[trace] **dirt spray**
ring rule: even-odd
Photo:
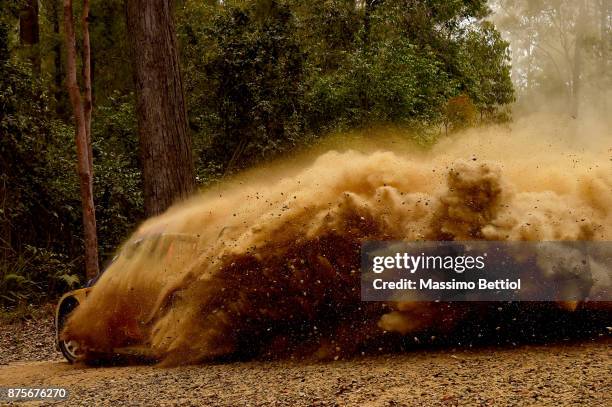
[[[62,337],[77,340],[87,349],[109,353],[116,347],[141,346],[149,350],[154,358],[168,365],[199,362],[237,353],[257,355],[290,352],[333,358],[351,353],[369,343],[426,330],[453,330],[477,304],[413,303],[366,303],[360,301],[359,250],[363,239],[416,241],[421,240],[612,240],[612,141],[608,126],[576,133],[576,125],[558,120],[531,120],[511,126],[480,129],[443,139],[432,148],[423,150],[397,137],[384,147],[375,142],[385,137],[374,132],[364,135],[374,142],[347,142],[337,149],[251,171],[170,208],[167,212],[143,223],[124,246],[119,257],[102,276],[87,299],[69,319]],[[570,126],[572,137],[564,136]]]

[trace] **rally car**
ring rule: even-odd
[[[162,266],[170,262],[175,262],[178,255],[188,257],[197,251],[198,236],[178,233],[155,233],[135,238],[126,244],[105,269],[105,271],[122,255],[132,256],[135,251],[146,250],[146,254],[156,254],[163,259],[158,265]],[[61,297],[57,305],[55,315],[56,345],[69,363],[74,363],[83,352],[75,341],[65,341],[59,337],[69,316],[86,298],[104,271],[95,278],[87,282],[85,287],[68,292]],[[116,350],[116,355],[137,355],[146,357],[142,349],[127,348]]]

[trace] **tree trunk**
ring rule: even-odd
[[[82,72],[84,90],[83,101],[83,108],[86,127],[86,137],[89,171],[90,175],[93,180],[93,159],[91,135],[92,101],[92,78],[91,55],[91,51],[89,29],[89,13],[90,9],[89,0],[83,0],[82,21],[83,38],[82,55],[82,59],[83,63]]]
[[[84,106],[77,80],[77,63],[76,40],[73,15],[72,0],[64,0],[64,25],[66,48],[66,55],[67,87],[73,109],[76,130],[77,162],[83,211],[86,274],[87,278],[94,278],[99,272],[95,211],[93,199],[93,183],[92,166],[87,135],[88,124]],[[84,10],[88,8],[88,0],[84,0]],[[90,83],[85,83],[85,88],[92,87]],[[84,75],[84,79],[86,82],[89,75]]]
[[[63,97],[62,86],[62,78],[63,76],[62,65],[60,33],[61,8],[60,4],[61,0],[51,0],[51,6],[50,15],[54,37],[53,49],[54,67],[55,101],[56,99],[56,112],[62,117],[64,110],[62,101]]]
[[[145,213],[149,216],[161,213],[178,199],[188,196],[194,189],[194,171],[190,138],[187,129],[186,112],[175,32],[172,16],[171,0],[127,0],[127,20],[132,49],[136,94],[140,152],[143,171]]]
[[[38,47],[39,41],[38,0],[28,0],[24,2],[19,15],[19,35],[21,47],[22,46],[29,48],[29,56],[34,72],[40,73],[40,59],[38,51],[35,47]]]

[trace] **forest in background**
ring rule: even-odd
[[[514,80],[519,96],[535,91],[545,99],[564,95],[568,112],[578,115],[580,80],[590,75],[609,82],[609,10],[606,0],[588,3],[555,0],[519,1],[449,0],[333,0],[310,2],[295,0],[207,1],[182,0],[174,3],[174,17],[197,184],[204,188],[226,176],[313,143],[328,133],[388,124],[411,130],[407,134],[425,145],[465,127],[510,121],[510,105],[515,99]],[[73,118],[66,86],[66,63],[61,0],[0,0],[0,249],[0,304],[8,307],[52,297],[84,281],[83,236]],[[125,4],[123,0],[92,0],[90,15],[93,111],[91,132],[94,170],[94,200],[101,262],[110,259],[118,246],[144,217],[142,162],[139,147],[134,81]],[[552,43],[554,48],[561,38],[574,69],[553,75],[549,65],[561,65],[553,58],[529,57]],[[531,35],[527,46],[509,35],[506,43],[499,32],[513,32],[528,25]],[[567,15],[576,16],[563,32],[566,37],[555,36],[555,18],[569,22]],[[522,58],[511,68],[511,51]],[[80,2],[75,2],[75,15],[79,15]],[[491,18],[490,10],[504,11]],[[584,21],[599,21],[596,28]]]

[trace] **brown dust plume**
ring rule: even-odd
[[[612,240],[612,144],[609,133],[598,131],[586,141],[563,137],[565,124],[546,120],[542,126],[514,124],[514,129],[488,128],[445,139],[427,152],[398,141],[392,149],[374,150],[357,143],[308,158],[256,170],[204,192],[141,225],[124,246],[117,259],[102,276],[86,300],[69,319],[62,337],[79,341],[88,352],[110,352],[117,347],[144,347],[155,359],[167,365],[199,362],[237,353],[253,355],[301,354],[327,358],[351,354],[369,343],[384,341],[385,335],[408,335],[425,330],[444,331],[455,328],[475,304],[413,303],[368,303],[360,301],[359,246],[364,239],[387,240],[510,240],[531,241],[554,240]]]

